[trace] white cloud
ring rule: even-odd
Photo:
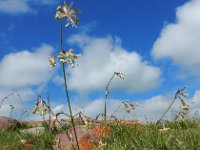
[[[114,71],[122,71],[125,75],[125,81],[115,77],[111,85],[111,88],[116,89],[122,89],[131,92],[139,92],[151,89],[156,87],[159,83],[160,73],[160,69],[151,65],[147,62],[142,60],[141,56],[137,53],[133,51],[129,52],[121,46],[121,40],[117,36],[114,40],[111,36],[109,36],[102,38],[89,37],[89,36],[82,34],[78,34],[80,35],[75,35],[71,37],[68,41],[70,43],[79,45],[82,50],[84,50],[79,60],[79,67],[73,69],[67,68],[70,73],[69,84],[69,88],[76,90],[79,92],[86,92],[96,90],[100,90],[104,89],[107,83],[112,75]]]
[[[114,113],[114,117],[115,116],[119,119],[136,119],[142,121],[140,122],[145,122],[147,118],[147,122],[157,121],[161,116],[167,108],[172,101],[175,95],[171,94],[167,94],[169,95],[160,95],[154,96],[148,99],[143,100],[139,100],[137,101],[139,105],[130,113],[126,113],[124,107],[123,103],[122,105],[122,100],[116,99],[107,99],[107,114],[110,118],[110,115]],[[23,119],[34,120],[40,120],[42,119],[40,115],[38,114],[33,115],[31,114],[33,106],[31,106],[31,109],[22,103],[20,103],[17,97],[17,95],[14,96],[9,98],[9,100],[5,101],[4,105],[0,111],[1,114],[8,116],[10,112],[10,108],[9,106],[11,103],[14,107],[15,105],[14,113],[15,119],[19,117],[23,111],[28,109],[28,111],[24,117],[23,115]],[[95,99],[91,101],[89,101],[83,105],[82,103],[78,102],[73,102],[72,104],[73,114],[75,114],[80,111],[81,111],[86,115],[91,117],[95,117],[98,114],[103,114],[104,112],[104,98],[98,98],[100,99]],[[195,112],[199,112],[200,98],[200,90],[197,90],[191,99],[185,101],[190,107],[190,116],[192,117],[198,113]],[[175,113],[179,111],[182,105],[180,101],[177,99],[173,105],[164,118],[165,119],[170,119],[170,120],[174,118]],[[57,113],[62,111],[65,112],[68,108],[68,106],[63,104],[59,104],[54,102],[50,105],[54,113]],[[49,117],[47,113],[46,118]],[[136,103],[136,100],[135,102],[132,103]],[[132,100],[127,100],[130,101]],[[63,117],[62,115],[61,118]]]
[[[124,107],[123,103],[122,105],[122,100],[114,99],[107,99],[107,113],[109,117],[114,112],[115,112],[117,108],[121,105],[121,106],[118,110],[114,115],[119,119],[137,119],[143,122],[147,120],[147,121],[151,122],[152,121],[157,121],[162,115],[168,107],[174,98],[174,97],[173,93],[169,95],[164,95],[166,96],[160,95],[154,96],[148,99],[142,100],[138,100],[139,106],[138,106],[130,113],[126,113]],[[100,114],[104,113],[104,100],[106,99],[101,98],[97,99],[96,99],[89,102],[83,106],[81,104],[77,103],[73,103],[72,107],[75,112],[76,109],[76,112],[81,111],[85,113],[85,114],[89,116],[94,117],[98,114]],[[190,107],[190,116],[193,117],[195,113],[195,112],[199,112],[200,98],[200,90],[197,90],[193,96],[190,100],[185,99],[186,105],[187,103]],[[182,105],[181,102],[177,99],[168,112],[164,118],[164,119],[168,119],[172,120],[174,117],[176,112],[180,110]]]
[[[16,88],[20,88],[33,85],[39,85],[49,80],[50,74],[48,68],[49,68],[48,59],[53,48],[50,45],[44,44],[40,47],[36,48],[34,52],[31,52],[27,50],[19,51],[15,53],[10,53],[4,56],[2,60],[0,62],[0,71],[1,69],[0,76],[0,88],[5,88],[9,89]]]
[[[29,0],[33,2],[34,2],[39,5],[39,4],[42,5],[52,5],[58,3],[56,1],[50,0]]]
[[[14,14],[17,13],[23,13],[31,11],[30,12],[34,11],[29,7],[29,6],[26,0],[1,0],[0,3],[0,11],[4,13]]]
[[[0,111],[0,115],[9,116],[10,112],[10,108],[9,105],[13,105],[14,107],[13,117],[18,118],[20,117],[24,110],[28,111],[25,115],[29,114],[31,120],[32,115],[30,115],[32,111],[33,106],[30,106],[30,102],[36,99],[37,94],[41,92],[45,87],[44,85],[47,83],[51,76],[49,70],[49,66],[48,57],[51,54],[53,47],[47,44],[42,44],[41,46],[32,50],[33,51],[26,50],[10,53],[4,56],[0,61],[0,101],[4,97],[11,93],[15,94],[14,95],[5,100]]]
[[[191,1],[182,6],[178,8],[177,9],[176,16],[177,18],[176,23],[171,23],[164,27],[159,37],[154,44],[152,51],[153,56],[156,58],[160,59],[164,58],[168,58],[172,59],[174,63],[182,66],[188,68],[186,69],[190,71],[197,75],[200,75],[199,66],[200,68],[200,61],[199,57],[200,53],[200,41],[199,43],[200,35],[200,27],[199,29],[200,23],[200,0],[191,0]]]
[[[63,113],[66,108],[66,106],[62,104],[58,105],[56,105],[52,110],[55,114],[63,111]]]
[[[137,106],[135,110],[134,110],[130,113],[126,113],[124,106],[122,103],[122,100],[110,99],[107,100],[107,112],[108,116],[109,116],[114,113],[115,116],[119,119],[137,119],[143,121],[145,120],[145,117],[147,117],[148,121],[154,121],[160,117],[169,104],[170,103],[170,99],[167,99],[167,97],[161,96],[156,96],[149,99],[147,99],[141,102],[139,102],[139,106]],[[89,116],[95,117],[97,114],[101,114],[104,113],[104,99],[96,99],[89,103],[84,107],[79,107],[81,108],[77,109],[83,111]],[[120,106],[120,107],[117,112],[116,109]],[[169,117],[170,113],[166,115]],[[115,112],[116,110],[116,113],[113,112]]]
[[[0,3],[0,12],[11,14],[27,13],[27,12],[31,13],[35,13],[37,12],[36,10],[32,8],[31,4],[40,5],[50,5],[56,3],[51,0],[1,0]]]
[[[35,96],[35,92],[32,89],[28,88],[22,88],[24,89],[14,90],[9,90],[1,89],[0,94],[0,103],[2,103],[2,105],[0,109],[0,115],[3,116],[10,116],[10,109],[11,111],[10,105],[14,106],[13,112],[12,116],[17,119],[23,119],[26,115],[31,113],[31,111],[28,104]],[[25,110],[28,112],[25,115],[21,116],[24,111]],[[3,98],[5,97],[7,96],[9,97],[2,102]],[[13,95],[10,95],[11,94]],[[9,95],[11,96],[8,96]]]

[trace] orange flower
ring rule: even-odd
[[[86,135],[80,139],[78,143],[79,143],[80,149],[81,150],[92,150],[96,149],[96,147],[94,143],[93,143],[89,134]]]
[[[101,126],[96,127],[92,129],[92,134],[93,132],[94,136],[101,139],[102,138],[106,135],[106,131],[107,131],[107,135],[111,134],[112,130],[112,129],[108,127],[106,129],[106,127],[101,125]]]

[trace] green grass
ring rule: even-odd
[[[170,150],[174,149],[187,150],[195,150],[200,149],[200,121],[198,120],[188,120],[186,121],[182,121],[178,123],[170,122],[168,123],[167,127],[170,127],[171,129],[170,131],[162,132],[159,131],[160,128],[163,128],[159,125],[153,124],[149,124],[144,127],[143,128],[137,125],[114,125],[110,126],[112,127],[114,131],[112,135],[109,140],[109,144],[108,149],[111,150]],[[182,144],[178,146],[178,141],[182,142]]]
[[[2,150],[2,149],[3,146],[7,148],[4,150],[18,150],[22,149],[22,145],[21,140],[25,140],[31,142],[32,144],[31,150],[53,150],[52,146],[54,145],[54,139],[56,135],[70,128],[71,126],[68,124],[63,125],[63,128],[59,127],[57,131],[53,132],[53,133],[49,131],[48,126],[46,123],[42,123],[45,128],[45,132],[37,135],[33,135],[29,134],[20,133],[19,130],[27,128],[29,128],[31,127],[24,124],[22,125],[24,126],[18,126],[18,128],[15,127],[17,126],[6,128],[8,129],[0,131],[0,150]]]
[[[178,123],[172,122],[168,122],[166,126],[172,129],[170,131],[162,132],[158,131],[163,127],[161,125],[149,124],[144,126],[134,125],[125,125],[113,124],[109,126],[113,129],[112,135],[108,139],[108,150],[175,150],[173,149],[180,150],[200,150],[200,120],[185,120],[187,121],[176,122]],[[63,131],[57,131],[56,133],[52,133],[47,130],[42,134],[35,136],[27,134],[21,134],[16,130],[10,130],[6,131],[0,131],[0,150],[2,146],[7,146],[10,148],[7,150],[20,150],[22,145],[20,140],[25,139],[28,141],[32,141],[33,145],[31,150],[51,150],[54,142],[54,136],[59,133]],[[182,144],[178,146],[178,141],[182,142]]]
[[[5,146],[7,150],[9,147],[9,150],[19,150],[23,147],[22,146],[21,140],[24,139],[31,142],[33,144],[32,149],[33,150],[49,150],[53,149],[51,148],[53,144],[54,135],[51,133],[46,131],[44,134],[40,134],[37,136],[36,136],[29,134],[20,134],[16,131],[0,131],[0,148],[1,150],[3,146]]]

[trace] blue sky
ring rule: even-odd
[[[148,1],[140,0],[127,0],[121,1],[107,0],[91,1],[88,0],[84,1],[74,1],[73,8],[78,8],[82,11],[78,16],[80,20],[78,28],[72,28],[64,29],[64,49],[74,48],[75,53],[83,53],[79,61],[79,67],[72,69],[68,66],[66,69],[68,74],[68,82],[73,108],[76,111],[82,110],[87,114],[92,116],[103,112],[103,105],[105,89],[106,84],[114,71],[122,71],[125,75],[124,82],[117,78],[114,79],[110,88],[110,92],[108,106],[110,114],[124,99],[134,102],[139,102],[140,104],[133,114],[135,118],[143,120],[146,114],[150,120],[156,119],[165,109],[176,91],[184,86],[192,98],[188,103],[194,102],[193,111],[198,111],[200,94],[199,88],[200,62],[198,57],[200,45],[198,41],[200,36],[200,19],[199,15],[200,7],[200,0],[170,0],[161,2],[157,0]],[[2,115],[9,115],[9,104],[13,104],[16,108],[15,118],[17,118],[23,109],[29,110],[27,114],[29,118],[33,119],[39,117],[30,115],[32,107],[38,95],[42,95],[45,99],[49,90],[52,103],[52,108],[56,111],[66,110],[66,103],[61,69],[59,65],[50,72],[48,64],[48,57],[59,51],[59,21],[55,19],[55,13],[58,5],[63,5],[63,0],[56,1],[48,0],[5,0],[0,2],[0,50],[0,95],[2,98],[12,92],[15,94],[6,101],[0,111]],[[169,118],[179,106],[178,102],[169,115]],[[123,108],[116,114],[120,117],[124,116]],[[23,103],[17,101],[17,94],[21,95]]]

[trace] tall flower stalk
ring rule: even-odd
[[[79,22],[78,17],[74,14],[81,12],[77,9],[71,9],[71,8],[73,4],[72,2],[69,6],[64,1],[64,6],[58,6],[55,18],[60,20],[60,53],[55,55],[51,57],[49,57],[50,67],[52,67],[56,66],[56,58],[57,56],[62,64],[63,77],[64,81],[65,90],[67,101],[71,121],[73,130],[74,132],[76,142],[78,150],[80,150],[78,140],[76,131],[75,127],[74,118],[72,112],[68,89],[66,78],[65,63],[69,63],[73,69],[77,64],[77,60],[80,55],[76,54],[74,54],[72,49],[70,49],[67,51],[66,52],[63,48],[63,26],[62,19],[64,18],[68,19],[67,20],[65,27],[69,27],[70,23],[72,26],[72,27],[76,27],[76,29]]]
[[[107,123],[107,107],[106,106],[107,98],[109,94],[109,87],[115,75],[116,75],[120,78],[124,80],[124,74],[121,72],[114,72],[107,84],[106,86],[105,95],[104,110],[104,125],[106,130],[105,134],[105,138],[107,138],[107,130],[108,132]],[[107,145],[108,146],[107,144],[106,144],[106,149],[108,149]]]
[[[116,75],[120,78],[124,80],[124,74],[121,72],[114,72],[107,84],[106,87],[105,95],[104,110],[104,123],[106,127],[107,125],[107,110],[106,106],[107,98],[109,94],[109,87],[115,75]]]
[[[65,90],[67,101],[68,106],[70,114],[70,117],[74,133],[76,141],[77,146],[79,150],[80,150],[78,140],[76,131],[75,126],[74,120],[72,112],[70,100],[69,95],[68,88],[66,80],[66,77],[65,64],[66,63],[62,62],[62,67],[63,75]],[[64,53],[66,52],[63,50],[62,43],[62,20],[60,20],[60,42],[61,52]]]

